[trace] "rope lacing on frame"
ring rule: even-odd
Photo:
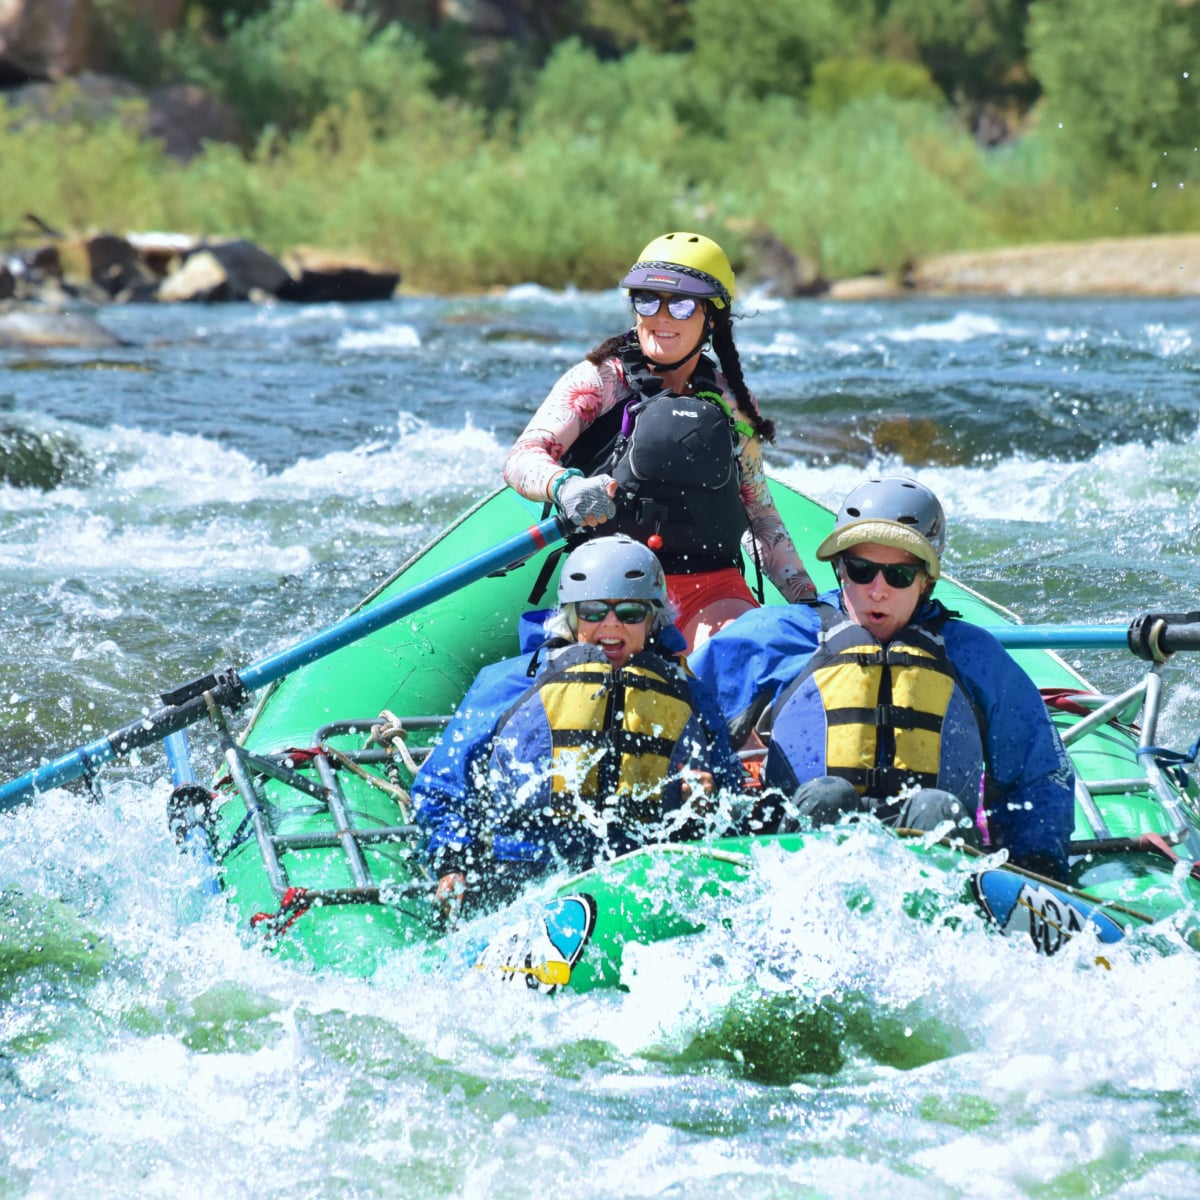
[[[265,926],[264,932],[268,939],[275,939],[280,937],[303,915],[312,907],[312,901],[308,896],[308,890],[302,887],[289,887],[283,894],[280,908],[276,913],[260,912],[254,914],[249,918],[251,927]]]

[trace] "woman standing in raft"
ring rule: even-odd
[[[527,499],[552,501],[586,538],[601,525],[604,533],[625,532],[655,550],[666,571],[670,598],[690,649],[757,603],[741,573],[741,544],[789,602],[812,601],[816,592],[769,493],[762,460],[762,441],[774,441],[774,424],[762,416],[745,383],[733,336],[730,310],[735,282],[730,262],[718,243],[695,233],[672,232],[650,242],[620,283],[630,291],[634,328],[603,342],[561,377],[510,450],[504,480]],[[710,340],[721,370],[702,351]]]

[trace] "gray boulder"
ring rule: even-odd
[[[126,344],[88,315],[27,306],[13,306],[0,310],[0,349],[77,347],[100,349]]]
[[[365,302],[390,299],[399,283],[400,272],[383,268],[366,260],[305,248],[298,248],[285,256],[284,263],[290,276],[278,293],[279,299],[298,303]]]
[[[100,234],[87,239],[85,244],[90,280],[105,292],[108,297],[130,300],[153,300],[160,281],[137,250],[128,239],[112,234]]]

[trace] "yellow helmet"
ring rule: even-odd
[[[654,239],[642,251],[638,259],[621,281],[621,287],[687,295],[708,299],[718,308],[728,308],[732,303],[735,286],[735,277],[727,255],[716,242],[702,235],[686,232],[672,232]]]

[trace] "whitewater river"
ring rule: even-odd
[[[627,992],[544,999],[398,966],[375,983],[313,976],[269,958],[200,887],[166,827],[166,761],[156,749],[103,774],[97,797],[73,786],[0,819],[0,1198],[649,1197],[1194,1197],[1200,1193],[1200,955],[1113,950],[1108,971],[1068,952],[1050,961],[989,933],[972,917],[938,931],[903,914],[904,897],[920,887],[913,856],[868,830],[789,865],[764,862],[757,887],[717,939],[643,956]],[[621,296],[517,290],[491,298],[408,298],[360,308],[126,307],[100,315],[129,345],[100,351],[0,352],[1,779],[130,721],[162,691],[216,667],[251,663],[328,625],[466,505],[498,483],[506,448],[559,372],[624,321]],[[748,302],[736,331],[748,378],[782,434],[767,458],[777,476],[833,505],[871,468],[914,473],[939,493],[950,516],[948,571],[1036,622],[1122,621],[1147,608],[1199,608],[1200,302],[911,300],[874,304]],[[1186,749],[1200,732],[1195,659],[1171,663],[1164,743]],[[1111,650],[1067,656],[1107,689],[1134,681],[1130,656]],[[863,898],[854,911],[826,899],[853,886]]]

